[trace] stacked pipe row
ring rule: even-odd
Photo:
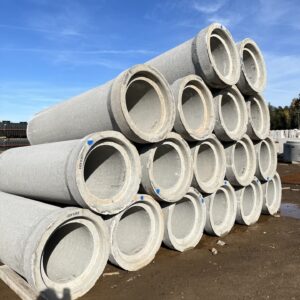
[[[32,146],[10,150],[0,156],[0,222],[0,260],[20,274],[38,291],[53,289],[60,293],[67,287],[74,299],[90,289],[102,272],[107,259],[112,263],[130,271],[138,270],[152,261],[162,242],[167,246],[182,252],[198,245],[204,231],[212,235],[223,236],[231,230],[235,222],[249,226],[257,221],[261,213],[274,214],[278,211],[281,199],[281,182],[276,170],[276,154],[273,141],[268,135],[270,123],[268,109],[261,93],[265,87],[266,72],[263,58],[254,40],[246,39],[236,45],[230,33],[224,26],[215,23],[204,29],[194,38],[144,64],[130,68],[108,83],[38,113],[29,123],[27,134]]]

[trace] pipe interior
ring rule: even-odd
[[[153,164],[153,173],[154,179],[156,183],[160,188],[165,189],[173,188],[177,183],[180,179],[182,170],[181,161],[178,151],[172,146],[168,144],[163,144],[159,146],[155,152]]]
[[[261,169],[262,172],[266,172],[269,170],[271,162],[271,157],[270,150],[266,142],[264,141],[261,142],[259,157],[259,161]]]
[[[108,198],[112,198],[121,191],[125,184],[126,180],[126,166],[124,158],[118,149],[112,146],[108,145],[101,145],[101,144],[92,148],[86,159],[84,169],[84,177],[87,189],[96,197],[102,199]]]
[[[162,116],[162,111],[160,97],[154,87],[148,82],[141,79],[137,79],[130,83],[127,89],[126,96],[126,104],[129,115],[132,120],[139,129],[145,132],[149,133],[155,131],[160,124]]]
[[[239,142],[237,142],[235,146],[234,153],[234,163],[237,175],[237,176],[241,177],[245,175],[248,169],[248,165],[249,163],[247,155],[247,150],[243,144]]]
[[[89,230],[85,225],[78,223],[69,223],[71,224],[66,224],[58,228],[51,236],[44,247],[42,261],[42,266],[49,279],[58,283],[65,283],[75,279],[83,273],[90,263],[94,249],[94,244],[92,236]]]
[[[269,181],[267,185],[266,198],[266,202],[268,206],[268,207],[272,207],[274,203],[276,200],[276,191],[275,191],[276,189],[275,184],[273,180],[272,180],[270,181]]]
[[[194,87],[188,86],[184,89],[182,96],[182,108],[183,114],[188,125],[190,129],[195,130],[196,130],[200,128],[205,127],[205,117],[206,113],[204,100],[202,97],[202,95],[197,92],[198,91],[193,88]]]
[[[186,237],[190,234],[193,229],[195,222],[196,214],[194,206],[191,200],[187,198],[183,198],[182,200],[175,203],[171,221],[171,230],[173,235],[178,239],[182,239]]]
[[[227,49],[228,49],[225,45],[225,41],[223,37],[223,34],[220,34],[220,30],[216,29],[215,29],[211,35],[210,40],[210,48],[213,59],[220,74],[225,77],[229,75],[231,62],[230,54]]]
[[[212,148],[209,144],[205,143],[201,144],[198,151],[197,158],[196,162],[198,179],[202,182],[207,182],[211,180],[214,176],[217,166],[217,158]]]
[[[227,198],[225,192],[222,190],[218,190],[214,196],[212,208],[211,215],[213,219],[213,223],[217,226],[222,224],[225,220],[227,215],[228,210],[227,203]]]
[[[250,102],[250,114],[252,121],[252,125],[256,131],[262,131],[263,121],[264,116],[259,103],[257,99],[255,98],[253,98]]]
[[[250,47],[245,46],[243,50],[243,63],[245,68],[245,72],[248,79],[252,85],[255,85],[257,83],[259,76],[259,71],[257,63],[255,56],[255,54]]]
[[[224,94],[221,99],[221,106],[220,113],[222,116],[224,123],[225,127],[231,132],[236,130],[237,126],[239,126],[238,118],[239,110],[236,103],[232,97],[233,96],[227,95],[229,94]]]
[[[151,233],[151,220],[149,215],[147,211],[143,208],[139,206],[131,206],[122,216],[117,226],[116,233],[116,239],[119,249],[123,254],[128,255],[135,255],[146,247],[149,238]]]
[[[245,217],[249,216],[252,212],[255,206],[255,192],[252,186],[250,185],[249,185],[244,188],[244,190],[242,199],[242,203],[243,211]]]

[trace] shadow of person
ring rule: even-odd
[[[56,294],[55,290],[51,289],[46,289],[41,292],[37,298],[37,300],[71,300],[70,289],[66,288],[63,290],[63,294],[61,297]]]

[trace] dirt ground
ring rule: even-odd
[[[110,265],[106,267],[104,274],[90,292],[80,299],[88,300],[111,299],[211,299],[300,299],[300,165],[278,164],[278,170],[282,178],[284,189],[280,217],[262,216],[256,225],[249,227],[237,225],[229,235],[221,239],[227,244],[223,247],[216,244],[219,239],[205,236],[196,248],[185,253],[180,253],[163,248],[158,253],[154,261],[150,265],[138,272],[127,272]],[[0,299],[18,299],[13,292],[0,281]],[[214,247],[218,250],[218,254],[213,256],[210,250]],[[117,274],[108,276],[112,272]]]

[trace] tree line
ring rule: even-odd
[[[273,106],[269,103],[269,108],[271,124],[271,130],[290,129],[296,129],[296,128],[300,129],[300,95],[299,93],[298,97],[293,99],[290,105],[291,106],[286,106],[282,107],[282,106],[277,107]]]

